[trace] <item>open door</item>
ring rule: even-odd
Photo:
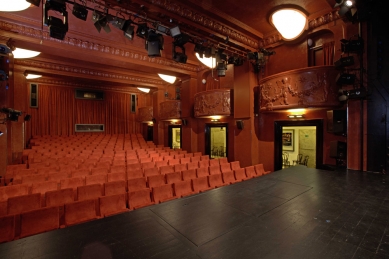
[[[214,158],[227,157],[228,143],[227,144],[228,134],[228,124],[206,124],[205,149],[205,154],[209,155],[212,160]]]
[[[168,137],[169,147],[173,149],[177,149],[181,148],[182,144],[181,146],[181,125],[169,125],[168,132]]]

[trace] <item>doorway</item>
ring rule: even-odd
[[[227,138],[228,134],[228,124],[206,124],[205,142],[205,154],[210,156],[211,159],[223,157],[227,157],[228,156],[227,152],[228,148]]]
[[[169,125],[168,130],[168,137],[169,147],[173,149],[180,149],[181,147],[181,125]]]
[[[275,162],[274,160],[275,170],[281,170],[283,167],[306,162],[306,166],[314,168],[322,168],[323,164],[323,120],[319,119],[317,120],[291,121],[275,121],[275,142],[274,140],[275,147]],[[284,160],[288,157],[289,163]]]
[[[147,141],[153,141],[153,129],[154,127],[150,125],[148,125],[147,128]]]

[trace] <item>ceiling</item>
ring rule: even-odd
[[[113,27],[111,33],[97,32],[90,17],[93,10],[108,10],[111,15],[128,19],[128,17],[138,23],[147,20],[151,26],[155,21],[169,28],[178,25],[183,33],[189,34],[194,41],[224,49],[243,56],[249,51],[256,51],[265,46],[264,39],[278,33],[268,20],[269,14],[278,7],[294,5],[306,12],[309,20],[331,12],[335,4],[335,0],[226,0],[130,0],[86,0],[89,14],[86,22],[75,18],[71,13],[73,1],[68,1],[67,7],[69,14],[69,31],[64,42],[49,38],[45,40],[37,36],[42,28],[44,33],[48,31],[47,27],[42,25],[42,7],[31,7],[25,11],[14,13],[0,13],[0,19],[35,27],[35,35],[24,28],[16,28],[20,31],[16,34],[8,30],[9,25],[0,26],[0,39],[14,38],[18,46],[41,51],[41,55],[33,59],[34,63],[26,61],[18,61],[17,65],[24,69],[31,69],[32,65],[36,66],[34,70],[50,74],[97,85],[104,85],[111,81],[118,86],[133,85],[163,87],[163,83],[156,74],[160,72],[175,75],[182,78],[191,76],[195,78],[200,65],[190,50],[195,46],[187,47],[188,64],[177,64],[171,60],[172,47],[167,47],[172,41],[171,37],[165,36],[165,48],[162,58],[149,59],[146,53],[137,57],[133,55],[132,59],[113,52],[120,52],[129,47],[138,52],[144,52],[144,41],[139,40],[129,41],[123,36],[123,32]],[[69,41],[76,38],[87,44],[98,41],[100,50],[82,47],[78,48],[68,48],[76,43]],[[59,68],[53,65],[53,60],[62,62],[64,68]],[[104,73],[109,75],[103,78],[90,76]],[[85,73],[71,73],[80,69],[85,69]],[[80,4],[82,0],[76,0]]]

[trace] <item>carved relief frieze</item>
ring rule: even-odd
[[[26,59],[15,59],[14,61],[15,65],[25,66],[32,70],[35,68],[45,69],[50,70],[66,72],[87,75],[95,77],[100,77],[112,79],[123,80],[130,82],[146,83],[156,85],[162,85],[165,83],[161,80],[157,80],[148,78],[130,76],[123,74],[115,73],[104,71],[73,66],[51,63],[47,62],[37,61]]]
[[[231,109],[231,95],[229,89],[218,89],[197,93],[194,98],[194,116],[199,117],[215,115],[223,115],[228,116],[232,114]]]
[[[269,111],[273,110],[297,108],[316,107],[335,107],[341,104],[338,98],[338,87],[335,82],[339,71],[333,66],[320,66],[318,67],[311,67],[289,71],[278,74],[262,79],[259,84],[260,92],[259,98],[261,111]]]
[[[180,63],[167,59],[160,57],[156,58],[147,56],[147,54],[138,52],[128,49],[124,49],[112,46],[100,44],[89,40],[80,39],[72,37],[68,34],[63,41],[56,39],[50,37],[48,31],[46,31],[5,21],[0,20],[0,30],[11,32],[16,34],[14,35],[22,35],[31,37],[47,41],[50,41],[63,44],[82,49],[87,49],[92,51],[101,52],[114,56],[118,56],[136,60],[149,63],[155,63],[161,65],[179,68],[187,71],[196,72],[202,68],[193,65]]]
[[[138,121],[141,122],[145,122],[152,121],[153,117],[153,107],[151,106],[145,106],[147,107],[142,107],[138,108]]]
[[[159,108],[159,118],[160,120],[179,119],[181,118],[181,101],[177,100],[168,100],[170,101],[161,102]]]

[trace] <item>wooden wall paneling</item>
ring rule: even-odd
[[[234,104],[233,109],[234,119],[245,118],[249,118],[254,114],[251,111],[251,107],[253,106],[252,91],[253,86],[250,80],[250,73],[251,66],[249,62],[245,62],[244,65],[235,67],[234,70],[234,83],[233,100]]]

